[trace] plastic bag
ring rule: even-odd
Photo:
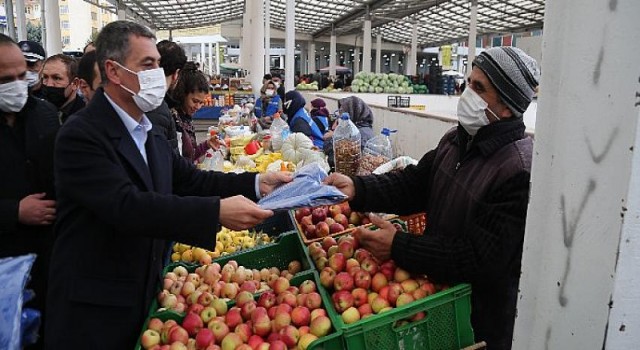
[[[417,165],[418,161],[410,157],[406,156],[401,156],[381,165],[372,172],[377,175],[386,173],[395,170],[400,170],[404,168],[409,165]]]
[[[33,253],[29,255],[0,259],[0,292],[0,327],[0,349],[16,350],[21,348],[21,343],[22,337],[21,328],[22,308],[24,300],[23,291],[28,279],[29,273],[36,257]]]
[[[328,205],[337,204],[343,202],[347,197],[335,187],[322,184],[322,180],[327,176],[327,172],[317,163],[312,163],[301,168],[295,173],[293,181],[278,188],[268,195],[262,198],[258,203],[261,208],[269,210],[286,210],[304,207],[313,207],[321,205]]]

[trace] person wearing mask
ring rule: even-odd
[[[53,177],[53,153],[55,136],[59,126],[57,112],[54,106],[29,94],[27,76],[28,67],[20,47],[8,36],[0,34],[0,114],[0,163],[3,167],[0,175],[0,258],[16,256],[32,253],[38,255],[30,273],[31,279],[26,287],[35,291],[35,298],[25,306],[42,311],[42,318],[47,319],[46,305],[47,285],[49,260],[53,239],[53,224],[56,218],[56,207]],[[41,349],[43,345],[41,338],[31,349]]]
[[[276,91],[282,102],[285,100],[285,93],[284,82],[282,78],[282,75],[278,73],[272,75],[272,80],[276,87]]]
[[[99,69],[96,60],[96,56],[95,49],[83,55],[78,64],[78,88],[81,92],[86,104],[88,104],[99,87],[101,82]]]
[[[262,83],[263,86],[268,82],[272,80],[272,75],[270,74],[266,74],[263,76]]]
[[[374,136],[372,125],[373,125],[373,113],[367,104],[363,100],[356,96],[349,96],[338,101],[338,117],[344,113],[348,113],[352,122],[354,123],[360,132],[361,138],[361,148],[364,149],[366,142]],[[337,119],[333,124],[331,129],[324,134],[325,145],[324,143],[324,152],[328,157],[329,166],[334,167],[333,138],[333,133],[338,123]]]
[[[62,124],[73,114],[85,107],[85,103],[83,99],[79,97],[77,93],[78,87],[78,81],[77,77],[78,65],[74,58],[63,54],[60,54],[49,57],[45,62],[42,71],[42,94],[44,98],[58,108],[60,123]]]
[[[315,121],[311,117],[304,107],[306,102],[303,96],[297,90],[292,90],[286,93],[284,107],[284,112],[287,116],[290,130],[293,133],[297,132],[302,133],[309,137],[315,146],[322,150],[324,144],[323,135]]]
[[[394,226],[373,216],[372,221],[380,230],[359,229],[354,233],[362,247],[369,250],[381,261],[392,258],[398,266],[413,273],[425,274],[435,282],[449,284],[468,283],[472,285],[471,318],[476,340],[486,341],[490,349],[511,349],[530,185],[533,140],[526,135],[522,116],[532,100],[539,76],[539,69],[535,60],[516,47],[496,47],[483,51],[473,62],[467,88],[460,97],[457,109],[459,125],[445,134],[436,148],[425,154],[418,164],[391,174],[349,178],[338,173],[327,177],[326,183],[336,186],[349,197],[351,209],[359,211],[390,212],[405,215],[427,211],[428,225],[423,235],[413,235],[396,230]]]
[[[172,151],[164,136],[154,129],[145,114],[159,106],[163,100],[166,82],[154,36],[148,28],[133,22],[115,20],[102,29],[96,41],[97,58],[102,78],[102,87],[98,89],[90,104],[62,127],[56,140],[54,169],[59,210],[51,266],[48,304],[50,316],[45,325],[46,349],[133,349],[152,300],[156,297],[158,280],[163,267],[163,253],[170,240],[202,247],[214,247],[220,225],[235,230],[247,229],[272,216],[273,212],[261,209],[254,201],[292,179],[291,173],[279,172],[264,174],[227,174],[219,172],[198,170],[189,162]]]
[[[205,154],[208,149],[216,149],[219,147],[217,137],[212,137],[198,144],[196,139],[196,135],[192,117],[204,104],[205,99],[209,91],[209,82],[206,76],[191,62],[187,62],[181,72],[172,93],[172,97],[175,101],[175,107],[170,110],[176,125],[176,130],[182,134],[182,156],[193,163],[197,162]]]
[[[157,48],[162,58],[160,64],[163,69],[165,76],[167,91],[163,103],[156,109],[146,114],[155,128],[158,128],[162,134],[164,134],[168,141],[174,151],[179,152],[176,126],[176,122],[172,114],[171,110],[176,108],[177,104],[175,100],[171,97],[173,89],[178,79],[181,69],[185,66],[187,59],[184,49],[176,43],[168,40],[164,40],[157,43]]]
[[[20,41],[18,44],[22,52],[27,65],[27,73],[26,80],[30,89],[32,94],[37,97],[42,98],[40,75],[44,61],[46,58],[46,53],[43,47],[39,43],[32,41]]]
[[[320,129],[321,133],[324,135],[329,129],[329,117],[330,113],[326,108],[326,104],[324,100],[320,98],[317,98],[313,100],[312,99],[311,104],[312,108],[310,112],[311,117],[316,123]]]
[[[266,82],[260,90],[261,95],[256,102],[254,112],[262,128],[269,128],[276,113],[282,112],[282,101],[276,91],[276,85],[271,81]]]

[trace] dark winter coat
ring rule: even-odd
[[[176,128],[176,123],[170,110],[175,107],[175,103],[172,98],[166,95],[162,105],[150,112],[146,113],[154,128],[157,128],[161,134],[165,135],[171,147],[174,151],[178,152],[178,144]]]
[[[355,177],[356,194],[352,206],[354,210],[406,214],[426,212],[428,225],[423,236],[414,236],[407,233],[396,233],[392,247],[392,257],[398,265],[412,272],[424,273],[437,282],[453,284],[464,282],[472,284],[472,323],[477,341],[485,340],[492,349],[510,349],[513,329],[530,183],[532,140],[524,135],[525,127],[520,119],[499,122],[483,127],[472,141],[462,127],[447,133],[441,140],[436,149],[427,153],[416,166],[409,166],[402,172],[379,176]]]

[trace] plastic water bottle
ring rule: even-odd
[[[274,114],[274,119],[270,127],[271,139],[271,143],[273,151],[279,151],[282,147],[283,142],[288,136],[290,132],[289,127],[285,121],[281,118],[279,113]]]
[[[349,176],[353,176],[357,173],[359,161],[361,153],[361,135],[356,125],[351,121],[348,113],[343,113],[334,132],[333,141],[335,171]]]
[[[390,139],[390,134],[398,131],[396,130],[391,130],[387,128],[383,128],[380,135],[375,136],[368,141],[365,146],[358,171],[358,175],[369,175],[377,168],[381,165],[390,161],[393,159],[393,151]]]

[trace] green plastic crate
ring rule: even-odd
[[[322,300],[322,306],[327,310],[327,314],[332,323],[332,333],[315,341],[308,347],[308,350],[325,350],[344,349],[342,333],[338,328],[338,320],[335,311],[331,311],[330,302],[323,297]],[[181,323],[184,317],[184,315],[169,311],[164,311],[160,312],[151,312],[146,319],[144,323],[134,350],[143,350],[140,342],[142,334],[146,329],[151,318],[160,318],[163,322],[171,319]],[[311,270],[296,274],[290,281],[291,285],[298,286],[303,282],[307,280],[313,280],[320,288],[319,277],[316,272]],[[231,301],[227,304],[230,308],[235,302]],[[255,299],[258,300],[259,294],[255,294]]]

